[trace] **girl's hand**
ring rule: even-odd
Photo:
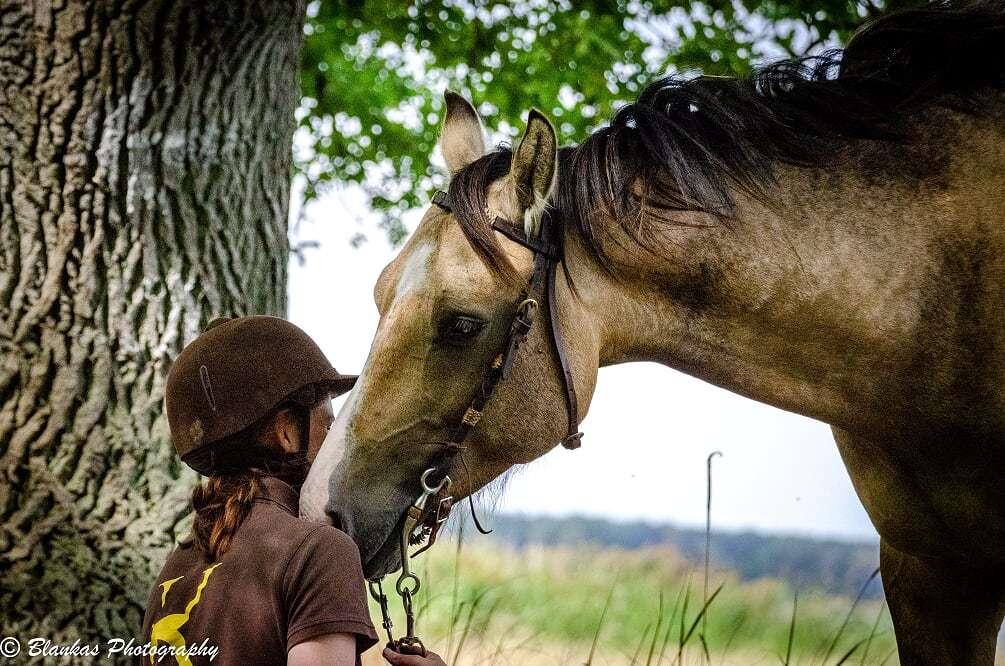
[[[426,656],[410,655],[401,654],[386,647],[383,652],[383,657],[393,666],[447,666],[441,657],[435,653],[427,650]]]

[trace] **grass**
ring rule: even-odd
[[[419,635],[450,664],[679,664],[799,664],[827,666],[897,663],[889,615],[879,602],[837,597],[801,590],[796,604],[795,591],[779,581],[740,582],[731,572],[710,571],[706,603],[704,576],[672,550],[663,548],[629,551],[584,547],[512,549],[490,540],[455,542],[453,549],[445,542],[420,557],[416,563],[424,584],[417,598]],[[396,636],[405,626],[399,612],[395,617]],[[392,609],[398,612],[396,596],[391,596]]]

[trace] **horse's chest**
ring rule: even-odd
[[[879,445],[835,430],[838,446],[857,492],[880,535],[898,549],[915,555],[946,557],[997,564],[1005,563],[1005,475],[1000,446],[948,448],[943,455],[924,456],[918,449],[896,444]]]

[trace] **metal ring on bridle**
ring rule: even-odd
[[[421,586],[421,580],[414,574],[409,572],[409,573],[401,575],[396,582],[396,590],[399,596],[404,596],[406,593],[413,596],[417,593]],[[414,584],[414,588],[409,589],[404,585],[410,579]]]
[[[430,475],[436,472],[436,468],[429,468],[421,476],[420,482],[425,493],[433,494],[438,493],[445,488],[448,488],[451,482],[449,475],[445,475],[436,486],[430,486],[427,481]]]
[[[517,310],[519,312],[523,311],[525,307],[529,307],[531,309],[535,311],[539,308],[539,304],[537,300],[529,297],[525,299],[518,305]]]

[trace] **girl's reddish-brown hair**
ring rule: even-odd
[[[196,544],[210,560],[217,560],[228,551],[234,536],[250,512],[255,498],[259,495],[261,487],[261,474],[256,470],[250,470],[243,474],[220,476],[212,476],[194,488],[192,495],[192,504],[196,514],[193,525],[193,530]]]
[[[309,433],[309,411],[329,395],[328,386],[310,385],[297,391],[253,425],[217,444],[216,471],[192,490],[192,504],[195,514],[193,525],[194,542],[210,561],[218,560],[229,550],[235,535],[252,510],[255,499],[260,495],[265,477],[276,477],[294,486],[301,484],[309,466],[304,453],[290,454],[277,452],[260,443],[261,434],[281,410],[290,409],[299,414],[301,433]]]

